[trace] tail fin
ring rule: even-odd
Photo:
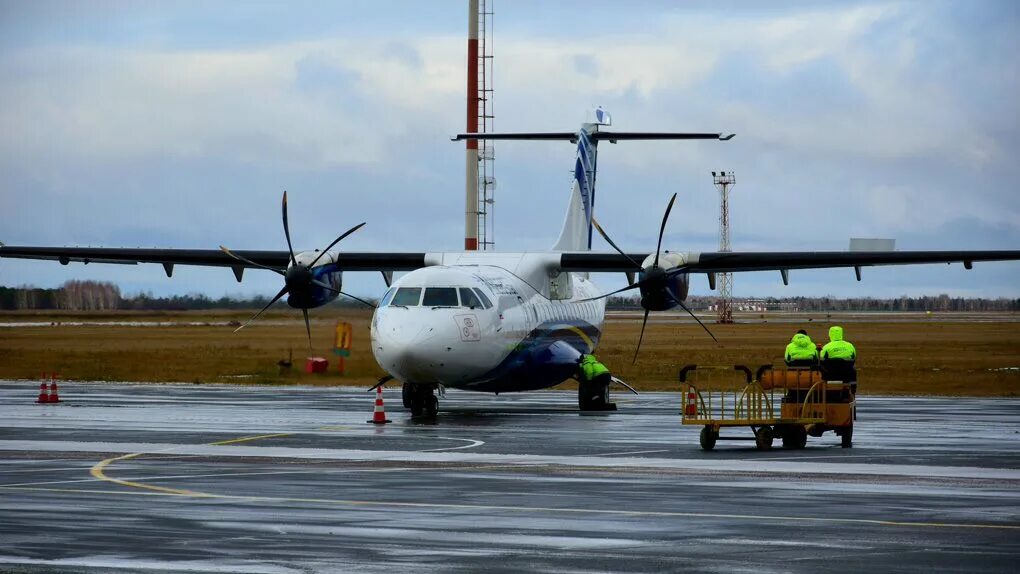
[[[570,198],[560,237],[552,249],[556,251],[586,251],[590,249],[591,241],[591,226],[595,183],[597,152],[597,142],[591,140],[589,132],[583,128],[576,133],[577,147]]]
[[[610,114],[598,107],[589,118],[591,123],[584,123],[578,132],[485,133],[465,133],[454,136],[452,140],[457,141],[469,139],[484,140],[552,140],[569,141],[577,144],[577,149],[570,200],[560,237],[552,250],[559,251],[590,251],[592,236],[592,214],[594,206],[597,159],[597,146],[599,141],[608,141],[614,144],[620,141],[645,140],[715,140],[726,141],[732,138],[733,134],[697,132],[623,132],[600,130],[601,126],[611,126]]]

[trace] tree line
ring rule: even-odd
[[[0,310],[63,310],[86,311],[121,310],[166,310],[259,309],[270,301],[267,296],[211,298],[203,294],[192,294],[157,297],[148,292],[125,297],[115,284],[109,282],[72,280],[53,290],[29,286],[13,287],[0,287]],[[939,312],[974,311],[1020,312],[1020,298],[962,298],[941,294],[934,296],[883,298],[788,297],[780,298],[772,297],[734,300],[734,309],[743,301],[752,301],[755,306],[763,306],[769,311],[928,311]],[[639,297],[609,297],[608,304],[609,309],[640,309]],[[693,310],[706,311],[718,302],[717,298],[709,296],[691,296],[685,303]],[[339,305],[359,305],[354,302],[341,298]]]
[[[269,302],[269,297],[257,296],[248,298],[226,296],[218,298],[211,298],[203,294],[192,294],[157,297],[148,292],[125,297],[116,285],[109,282],[72,280],[55,289],[44,289],[31,286],[11,287],[0,287],[0,310],[66,310],[81,311],[104,310],[137,310],[170,311],[225,309],[259,309]],[[342,300],[341,305],[349,304]]]
[[[744,298],[734,299],[733,307],[735,311],[742,302],[750,302],[756,306],[764,306],[767,312],[777,311],[824,312],[836,311],[873,312],[883,311],[918,312],[930,311],[935,312],[1020,312],[1020,298],[974,298],[952,297],[946,294],[932,296],[881,298],[862,297],[854,298],[837,298],[829,296],[815,297],[784,297]],[[698,311],[709,311],[710,307],[718,304],[718,298],[710,296],[690,296],[685,303],[690,309]],[[638,297],[610,297],[608,304],[609,309],[640,309],[640,302]]]

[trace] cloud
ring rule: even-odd
[[[577,11],[545,4],[541,26],[534,22],[532,9],[501,7],[495,37],[495,128],[507,131],[574,129],[592,105],[605,105],[621,130],[734,131],[733,142],[622,143],[601,148],[597,212],[621,244],[636,250],[653,244],[661,211],[671,192],[681,193],[667,236],[675,249],[714,249],[718,200],[708,171],[736,170],[738,179],[731,211],[735,249],[843,249],[849,236],[896,237],[903,248],[1016,247],[1020,202],[1009,183],[1020,177],[1020,118],[1014,95],[1020,91],[1020,65],[1014,59],[1018,26],[1015,11],[984,5],[963,10],[951,4],[831,3],[794,4],[642,4],[630,7],[593,3],[591,18],[614,25],[572,33]],[[318,17],[265,8],[248,11],[138,7],[99,27],[95,17],[61,19],[24,13],[0,44],[0,182],[2,239],[11,243],[261,247],[280,248],[278,204],[281,190],[290,189],[299,244],[327,244],[339,231],[366,219],[370,224],[347,244],[348,249],[456,249],[462,244],[463,147],[446,140],[464,124],[464,22],[415,5],[405,20],[381,7],[354,4],[324,9],[341,24],[326,27]],[[496,239],[500,249],[542,249],[553,243],[562,219],[574,151],[566,143],[497,143]],[[221,275],[165,282],[167,292],[209,288]],[[1008,264],[1008,277],[995,276],[984,288],[1015,294],[1020,277]],[[4,275],[52,278],[33,267],[5,267]],[[818,285],[844,283],[820,271]],[[225,22],[251,26],[223,35]],[[974,274],[946,279],[970,287]]]

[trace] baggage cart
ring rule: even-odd
[[[728,367],[688,365],[679,371],[682,394],[682,424],[702,426],[699,443],[704,450],[712,450],[719,440],[754,440],[759,450],[770,450],[776,437],[780,439],[784,448],[799,449],[806,446],[808,436],[819,437],[830,430],[841,438],[841,447],[852,447],[853,422],[856,417],[855,391],[856,381],[826,381],[818,368],[807,368],[762,366],[754,373],[744,365]],[[731,427],[750,427],[753,436],[721,436],[721,429]]]

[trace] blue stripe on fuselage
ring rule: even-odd
[[[602,333],[597,327],[585,321],[578,320],[568,322],[558,321],[543,323],[527,335],[498,366],[474,382],[462,386],[467,389],[486,392],[512,392],[542,389],[557,385],[576,375],[578,358],[585,353],[592,353]]]

